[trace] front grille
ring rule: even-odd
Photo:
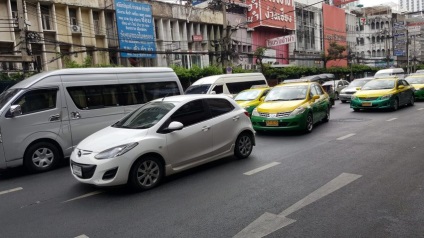
[[[260,113],[258,114],[262,117],[270,118],[271,116],[272,115],[276,115],[271,118],[281,118],[291,116],[289,115],[293,112],[281,112],[279,113],[274,114],[266,113]]]
[[[114,178],[117,172],[118,168],[114,168],[114,169],[109,170],[105,172],[102,178],[103,180],[107,180],[112,179]]]
[[[380,97],[360,97],[359,99],[363,101],[371,101],[376,100]]]
[[[82,171],[82,176],[77,176],[83,179],[90,179],[93,175],[95,171],[97,166],[95,165],[82,164],[71,161],[71,166],[74,165],[80,166]]]

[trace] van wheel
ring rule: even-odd
[[[161,181],[164,175],[164,167],[161,161],[157,158],[153,156],[145,156],[135,162],[132,167],[130,171],[128,182],[132,189],[139,191],[143,191],[151,189],[157,186]]]
[[[51,143],[47,142],[39,142],[30,146],[27,150],[24,156],[24,164],[27,169],[31,172],[37,172],[35,173],[43,172],[51,170],[56,167],[58,163],[62,156],[61,156],[57,147]]]

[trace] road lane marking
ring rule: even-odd
[[[424,110],[424,108],[418,108],[420,109],[416,109],[419,111]]]
[[[390,118],[392,119],[388,119],[387,122],[393,121],[399,119],[397,118]]]
[[[253,170],[249,171],[243,174],[246,175],[252,175],[254,174],[262,171],[275,166],[281,164],[278,162],[275,162],[268,164]]]
[[[84,234],[83,234],[81,235],[80,235],[74,238],[90,238]]]
[[[99,191],[95,191],[90,193],[85,194],[81,196],[67,200],[61,203],[65,203],[80,199],[96,195],[105,192],[100,190]]]
[[[351,174],[347,173],[343,173],[329,182],[308,195],[307,196],[277,215],[266,212],[253,222],[233,237],[234,238],[258,238],[266,236],[297,221],[292,219],[285,217],[320,199],[340,189],[363,176],[361,175]]]
[[[354,133],[349,134],[338,138],[336,139],[338,140],[343,140],[353,136],[357,134]]]
[[[0,191],[0,195],[3,195],[9,193],[18,191],[24,189],[22,187],[18,187],[16,188],[3,191]]]

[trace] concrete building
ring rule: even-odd
[[[424,1],[420,0],[399,0],[399,6],[407,11],[411,12],[415,12],[424,10]]]

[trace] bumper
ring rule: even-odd
[[[350,107],[354,109],[361,109],[376,108],[380,109],[389,108],[393,107],[393,98],[381,100],[380,99],[369,101],[364,101],[357,98],[356,99],[350,101]]]
[[[418,90],[414,92],[415,98],[419,100],[424,100],[424,90]]]
[[[127,183],[129,172],[132,164],[132,160],[130,157],[126,157],[125,154],[117,158],[114,158],[102,160],[98,160],[93,157],[97,154],[83,155],[79,158],[74,151],[69,159],[71,159],[70,164],[71,172],[75,179],[82,183],[91,184],[98,186],[110,186],[121,185]],[[73,171],[75,167],[79,167],[81,170],[81,174],[77,175],[77,171]]]
[[[265,131],[283,131],[302,130],[306,128],[306,113],[303,113],[303,114],[295,116],[291,116],[283,118],[268,118],[257,116],[252,116],[251,119],[253,127],[254,130]],[[266,124],[270,122],[271,121],[278,121],[278,126],[271,126]]]

